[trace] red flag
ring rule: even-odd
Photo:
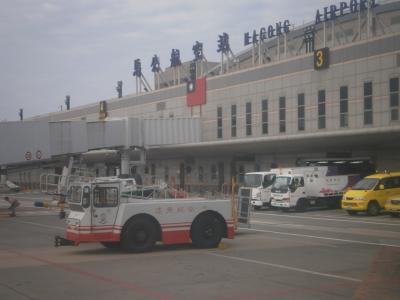
[[[187,84],[187,106],[190,106],[188,107],[199,105],[206,104],[206,77],[201,78],[197,79],[194,81],[189,81]]]

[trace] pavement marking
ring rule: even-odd
[[[362,282],[362,280],[357,278],[336,275],[327,273],[323,273],[301,268],[292,267],[284,265],[277,264],[260,261],[256,260],[243,258],[234,256],[224,255],[213,253],[207,253],[208,255],[212,255],[218,257],[219,257],[245,262],[262,265],[278,268],[283,269],[299,272],[310,274],[318,276],[339,279],[348,281],[361,282]]]
[[[367,221],[350,220],[346,219],[338,219],[319,217],[312,217],[298,216],[286,215],[282,215],[263,213],[254,213],[254,215],[267,216],[283,217],[288,218],[310,219],[317,220],[331,221],[338,222],[344,222],[361,223],[370,224],[381,225],[396,226],[400,226],[400,223],[377,222]]]
[[[400,248],[400,245],[382,243],[366,242],[362,241],[352,240],[343,239],[327,237],[310,235],[292,233],[275,231],[257,229],[245,228],[240,228],[240,230],[244,230],[258,232],[270,233],[277,234],[293,236],[304,237],[318,239],[328,240],[344,242],[358,244],[370,245],[379,246],[385,246],[389,247]]]
[[[13,253],[21,257],[29,258],[29,259],[43,263],[54,268],[56,268],[66,272],[77,274],[83,277],[89,278],[98,282],[108,284],[124,290],[129,290],[136,293],[152,298],[166,300],[175,300],[170,296],[161,292],[147,288],[143,288],[139,286],[126,281],[119,280],[112,277],[108,277],[92,272],[88,271],[72,266],[55,262],[44,258],[32,255],[22,253],[15,251],[7,251]]]
[[[252,219],[251,224],[260,224],[276,226],[282,226],[282,225],[286,226],[299,227],[303,227],[308,226],[303,224],[287,223],[274,223],[259,221],[253,221]]]
[[[21,221],[13,219],[12,218],[12,222],[27,224],[33,225],[46,228],[53,229],[60,229],[65,230],[66,228],[67,227],[63,227],[48,225],[42,224],[34,222],[25,221]]]

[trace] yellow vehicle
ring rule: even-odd
[[[385,209],[391,216],[395,217],[399,217],[400,215],[400,194],[398,194],[396,195],[391,197],[386,201],[385,205]]]
[[[400,172],[393,172],[391,173],[379,173],[368,176],[361,180],[348,191],[344,195],[342,199],[342,209],[345,209],[350,215],[354,215],[358,212],[367,212],[370,216],[375,216],[379,214],[381,209],[384,209],[385,204],[388,199],[393,196],[400,193]]]

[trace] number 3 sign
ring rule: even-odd
[[[319,70],[329,68],[329,48],[323,48],[315,51],[314,52],[314,68],[315,70]]]

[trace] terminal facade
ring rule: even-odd
[[[116,150],[115,156],[84,161],[82,152],[68,153],[42,161],[34,160],[5,163],[9,179],[21,184],[27,178],[25,173],[32,172],[28,179],[34,182],[41,172],[59,169],[72,154],[79,165],[93,170],[98,176],[113,175],[120,166],[120,156],[127,151],[139,152],[143,159],[133,159],[130,153],[129,174],[141,173],[145,184],[160,179],[186,190],[228,190],[233,176],[240,182],[244,173],[282,167],[290,167],[307,164],[353,164],[369,162],[377,170],[400,171],[400,126],[399,103],[400,53],[400,2],[359,2],[356,11],[350,11],[350,1],[341,12],[338,4],[335,15],[318,16],[325,8],[318,8],[316,21],[269,38],[261,39],[262,30],[256,29],[244,35],[248,46],[241,52],[218,63],[196,63],[195,93],[201,98],[199,103],[190,103],[190,97],[188,68],[183,68],[176,74],[172,68],[156,76],[155,90],[103,101],[61,112],[37,116],[22,122],[106,122],[118,119],[132,118],[157,122],[168,119],[176,120],[183,119],[198,122],[198,137],[177,142],[176,137],[160,144],[146,144],[141,141],[130,147],[100,147]],[[175,127],[173,135],[188,134]],[[183,126],[193,126],[185,122]]]

